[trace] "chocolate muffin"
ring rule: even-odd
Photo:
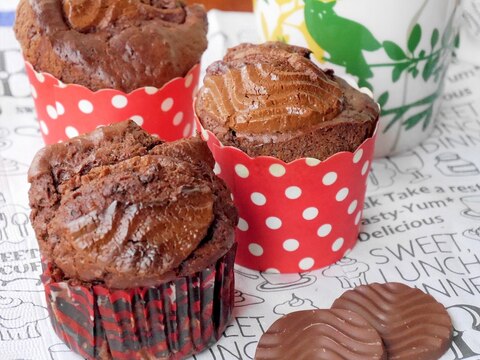
[[[336,153],[343,151],[353,151],[367,138],[373,134],[379,115],[379,108],[372,98],[348,85],[345,81],[334,75],[332,70],[322,71],[310,58],[310,50],[303,48],[289,45],[279,42],[270,42],[261,45],[243,44],[229,49],[222,61],[218,61],[210,65],[196,101],[196,113],[204,128],[213,132],[222,144],[237,147],[252,157],[263,155],[272,156],[288,162],[305,157],[309,157],[323,160]]]
[[[31,219],[44,259],[54,263],[66,278],[91,283],[102,283],[111,288],[129,288],[141,286],[155,286],[178,277],[194,273],[214,263],[234,245],[234,229],[238,218],[228,190],[222,181],[212,171],[214,162],[206,144],[196,137],[171,143],[163,143],[145,132],[133,122],[129,121],[97,129],[92,133],[44,148],[35,157],[29,171]]]
[[[48,146],[37,153],[29,170],[31,218],[45,265],[42,277],[51,323],[58,336],[73,350],[87,359],[183,359],[210,346],[220,338],[231,317],[234,298],[234,262],[236,247],[234,232],[238,217],[228,188],[213,172],[214,161],[206,144],[196,137],[166,144],[146,133],[131,120],[101,128],[63,143]]]
[[[63,82],[82,85],[93,91],[105,88],[111,88],[126,92],[130,92],[140,87],[151,86],[159,88],[171,79],[184,76],[200,59],[207,46],[206,34],[207,30],[207,21],[205,9],[199,5],[188,6],[177,0],[21,0],[18,6],[15,27],[15,33],[21,45],[25,59],[38,71],[49,73]]]

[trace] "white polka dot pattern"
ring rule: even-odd
[[[264,251],[262,247],[258,244],[254,243],[251,243],[248,247],[248,248],[250,252],[253,256],[262,256]]]
[[[58,115],[55,108],[51,105],[47,105],[46,110],[49,117],[54,120],[57,119]]]
[[[251,200],[254,204],[258,206],[262,206],[265,205],[267,200],[265,196],[262,194],[258,192],[255,192],[251,194]]]
[[[299,244],[298,240],[292,239],[287,239],[289,240],[285,240],[283,244],[283,248],[287,251],[291,252],[295,251],[299,248]]]
[[[173,99],[169,97],[163,101],[161,105],[161,109],[163,112],[167,112],[171,110],[174,104],[174,100]]]
[[[128,102],[127,98],[125,96],[121,95],[114,95],[112,99],[112,103],[113,107],[118,108],[116,109],[121,109],[127,106]]]
[[[43,73],[36,73],[35,75],[37,79],[40,83],[44,83],[45,81],[45,75],[44,77]]]
[[[337,193],[335,197],[338,202],[345,200],[349,193],[349,189],[347,188],[341,188]]]
[[[305,161],[307,165],[313,167],[318,165],[322,162],[320,160],[313,158],[306,158]]]
[[[333,242],[332,247],[332,251],[336,252],[340,250],[344,243],[344,238],[340,237]]]
[[[214,171],[215,175],[219,175],[221,172],[221,168],[219,164],[217,163],[215,163],[213,171]]]
[[[243,231],[247,231],[249,229],[249,225],[248,224],[244,219],[240,218],[239,217],[239,221],[237,226],[239,230]]]
[[[43,120],[39,120],[40,128],[43,134],[48,135],[49,131],[49,130],[46,124]]]
[[[309,257],[302,259],[299,263],[299,268],[302,270],[308,270],[312,268],[314,266],[315,262],[313,258]]]
[[[271,229],[273,230],[277,230],[278,229],[282,226],[282,222],[280,218],[272,216],[266,219],[266,226]]]
[[[34,86],[32,84],[31,86],[31,94],[34,99],[36,99],[38,97],[37,92]]]
[[[203,131],[202,136],[207,142],[221,168],[220,176],[232,191],[240,218],[236,235],[238,249],[236,261],[239,265],[262,271],[273,269],[289,273],[309,271],[329,265],[342,257],[346,249],[351,249],[356,243],[366,186],[362,172],[365,162],[371,161],[373,153],[373,141],[367,140],[356,153],[341,153],[331,158],[321,162],[315,159],[299,159],[288,164],[270,157],[251,158],[243,152],[230,146],[222,146],[213,133]]]
[[[26,64],[26,71],[30,81],[32,97],[34,101],[39,121],[43,121],[43,129],[41,133],[46,143],[50,144],[65,140],[77,134],[81,134],[92,131],[102,125],[131,119],[152,134],[157,134],[162,140],[171,141],[192,135],[194,129],[195,121],[191,100],[198,83],[200,67],[196,66],[183,78],[177,78],[166,84],[162,88],[148,87],[141,88],[127,94],[113,89],[103,89],[93,92],[86,88],[75,84],[64,84],[50,75],[35,72],[30,64]]]
[[[302,216],[305,220],[311,220],[315,219],[318,215],[319,212],[317,208],[315,207],[310,207],[308,208],[307,208],[303,211]]]
[[[183,131],[183,137],[188,137],[192,135],[191,133],[192,131],[192,125],[190,124],[186,124],[186,125]]]
[[[236,166],[235,164],[235,171],[237,175],[241,178],[247,178],[249,175],[249,171],[247,167],[245,165],[241,164],[237,164]]]
[[[302,192],[301,188],[297,186],[289,186],[285,191],[285,196],[289,199],[293,199],[291,200],[297,199],[301,196]]]
[[[339,259],[346,250],[353,247],[356,241],[365,191],[365,178],[373,154],[373,141],[366,141],[356,153],[342,153],[323,161],[311,158],[301,159],[288,164],[268,157],[252,159],[240,151],[220,144],[213,134],[203,130],[197,125],[213,153],[216,160],[215,171],[233,191],[233,198],[239,210],[239,219],[236,234],[238,243],[237,264],[264,271],[297,272],[308,271],[325,266]],[[194,128],[193,110],[190,102],[197,84],[198,70],[190,80],[188,76],[171,85],[173,90],[146,88],[126,94],[108,90],[103,90],[94,94],[77,86],[70,85],[52,90],[52,84],[59,84],[46,74],[41,84],[32,69],[26,69],[37,97],[35,101],[42,134],[48,143],[54,143],[92,130],[97,126],[129,118],[139,123],[147,131],[169,141],[191,134]],[[47,112],[47,105],[51,105],[58,118],[53,120]],[[344,189],[349,189],[344,199],[339,202],[337,196]],[[254,192],[264,196],[254,200],[261,205],[255,204],[251,197]],[[56,97],[45,99],[54,92]]]
[[[322,181],[324,185],[329,186],[335,183],[337,179],[338,176],[336,172],[330,172],[323,176],[323,177]]]
[[[317,235],[320,237],[325,237],[329,235],[332,230],[332,226],[329,224],[326,224],[322,225],[318,228]]]
[[[369,166],[369,161],[366,161],[363,166],[361,172],[362,175],[365,175],[367,173]]]
[[[285,175],[286,171],[285,167],[283,165],[279,164],[272,164],[269,168],[269,172],[272,176],[276,177],[280,177],[284,175]]]
[[[157,93],[158,91],[158,89],[154,87],[145,87],[144,89],[145,93],[149,95],[153,95]]]
[[[58,101],[55,103],[56,107],[56,111],[59,116],[60,114],[60,116],[65,114],[65,109],[63,105],[59,102]]]
[[[354,163],[358,163],[361,159],[363,155],[363,149],[359,149],[354,155],[353,160]]]
[[[93,105],[90,101],[83,99],[84,100],[80,100],[78,104],[78,109],[79,107],[80,111],[86,114],[88,114],[92,113],[94,109]]]
[[[135,116],[131,116],[131,120],[133,120],[137,125],[142,126],[144,121],[143,117],[138,115],[133,115]]]
[[[75,128],[71,126],[67,126],[65,130],[65,132],[68,138],[72,138],[78,136],[79,134],[78,130]]]
[[[173,120],[173,124],[176,126],[180,125],[182,123],[184,115],[183,112],[179,112],[174,116]]]

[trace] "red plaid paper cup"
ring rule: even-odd
[[[214,264],[202,271],[155,287],[147,287],[122,290],[109,289],[103,285],[94,285],[88,286],[69,281],[55,280],[53,264],[46,264],[42,278],[45,288],[46,299],[52,325],[57,335],[74,351],[87,359],[109,358],[130,360],[153,359],[182,359],[199,352],[213,345],[221,336],[231,317],[234,299],[234,274],[233,270],[236,248],[236,244]]]
[[[357,148],[355,152],[340,152],[323,161],[312,158],[303,158],[287,163],[273,157],[263,156],[252,158],[238,148],[222,145],[213,133],[204,129],[197,118],[197,128],[201,130],[201,136],[207,143],[216,161],[214,172],[225,181],[232,193],[240,218],[236,232],[238,247],[236,262],[240,265],[257,270],[276,273],[293,273],[321,268],[333,263],[342,258],[356,243],[366,190],[366,182],[372,160],[377,130]]]
[[[130,118],[150,133],[157,135],[163,140],[170,141],[191,136],[194,130],[194,119],[192,101],[199,79],[200,65],[195,65],[185,77],[173,79],[161,88],[147,87],[140,88],[128,93],[112,89],[103,89],[95,92],[83,86],[74,84],[65,84],[48,73],[36,72],[31,64],[26,61],[26,70],[30,83],[42,135],[46,144],[56,143],[93,130],[100,126],[122,121]]]

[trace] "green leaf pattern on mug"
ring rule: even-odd
[[[410,53],[414,53],[416,49],[420,42],[422,34],[421,26],[418,24],[416,24],[413,29],[409,37],[408,42],[408,48],[410,52]]]
[[[325,61],[345,67],[347,73],[357,77],[359,86],[365,86],[374,90],[368,79],[373,77],[372,69],[378,67],[388,67],[392,69],[391,77],[393,82],[398,82],[402,76],[410,76],[415,79],[420,75],[425,82],[432,80],[439,85],[436,91],[422,99],[394,108],[388,108],[389,93],[385,92],[377,99],[382,108],[382,115],[394,115],[384,130],[385,133],[396,123],[401,120],[404,128],[408,130],[421,125],[424,131],[431,122],[434,102],[440,96],[443,85],[443,81],[450,55],[454,47],[458,46],[459,38],[453,25],[453,14],[449,20],[445,30],[442,35],[438,29],[434,29],[429,36],[430,47],[426,49],[419,49],[420,42],[425,35],[420,23],[415,24],[408,35],[406,49],[391,40],[385,40],[381,44],[368,29],[361,24],[338,15],[335,11],[336,1],[325,2],[317,0],[305,0],[305,19],[308,31],[321,48],[329,54],[330,58],[323,57]],[[391,62],[375,64],[367,63],[362,51],[375,51],[383,48]],[[408,118],[404,119],[408,112]]]

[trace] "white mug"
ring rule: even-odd
[[[354,77],[361,87],[369,87],[383,108],[376,148],[376,156],[392,155],[412,148],[430,135],[440,104],[445,73],[451,60],[454,46],[458,44],[458,28],[461,16],[460,0],[255,0],[255,11],[263,40],[278,40],[310,48],[316,60],[327,68],[332,68],[340,75],[347,74]]]
[[[480,0],[463,0],[463,18],[461,30],[460,45],[456,55],[462,60],[473,63],[480,66]]]

